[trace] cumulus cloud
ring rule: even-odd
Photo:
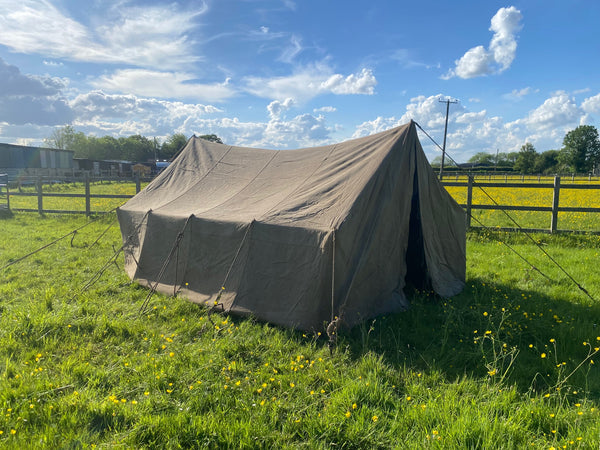
[[[531,129],[542,131],[549,131],[562,130],[566,127],[576,127],[579,123],[582,113],[581,109],[577,105],[573,97],[562,91],[557,91],[541,105],[529,113],[526,118],[515,121],[514,124],[519,125],[525,125]]]
[[[31,124],[44,125],[53,125],[69,123],[73,118],[73,113],[61,91],[64,86],[60,79],[29,76],[21,73],[17,67],[6,63],[0,57],[0,84],[2,88],[0,92],[0,122],[15,125]]]
[[[401,121],[405,123],[411,120],[418,122],[422,126],[427,129],[440,129],[445,126],[446,112],[446,103],[447,97],[441,94],[427,97],[423,96],[419,96],[411,99],[409,104],[406,107],[406,113],[401,117]],[[466,108],[461,103],[451,104],[449,110],[449,118],[453,119],[458,115],[466,112]]]
[[[235,92],[227,79],[222,83],[204,84],[195,82],[192,74],[176,72],[162,72],[143,69],[123,69],[101,77],[95,80],[91,81],[91,85],[99,89],[120,93],[129,93],[140,96],[166,98],[195,99],[210,102],[219,102],[233,96]]]
[[[582,102],[581,107],[586,113],[590,113],[592,114],[596,113],[600,113],[600,94],[587,98]]]
[[[118,135],[141,134],[164,136],[173,132],[189,132],[188,125],[216,114],[222,113],[222,110],[211,105],[196,104],[154,99],[141,98],[131,94],[108,94],[100,90],[96,90],[85,94],[81,94],[71,101],[71,106],[77,117],[74,123],[78,128],[97,135],[112,134]]]
[[[271,119],[279,119],[284,112],[290,109],[291,106],[293,106],[294,102],[292,98],[287,98],[285,101],[281,102],[277,100],[272,101],[267,107],[268,112]]]
[[[540,152],[554,148],[559,148],[566,132],[576,127],[585,117],[583,106],[579,108],[571,97],[563,92],[557,92],[523,118],[507,123],[500,117],[490,116],[486,110],[467,110],[461,103],[451,105],[450,109],[447,140],[447,150],[450,157],[459,162],[464,162],[477,153],[483,151],[494,153],[498,150],[505,152],[518,151],[525,142],[532,142]],[[445,104],[439,101],[447,98],[439,94],[434,96],[419,96],[411,99],[402,117],[380,117],[364,122],[356,127],[353,137],[363,136],[388,129],[414,120],[421,125],[430,136],[442,145],[445,121]],[[439,148],[425,135],[421,133],[420,140],[426,153],[430,159],[440,154]],[[599,98],[591,97],[585,107],[591,110]]]
[[[459,59],[455,61],[455,68],[451,70],[441,78],[446,79],[457,77],[466,79],[491,74],[501,73],[510,67],[516,55],[517,46],[516,35],[521,28],[522,13],[513,6],[506,8],[500,8],[492,18],[490,30],[493,34],[488,49],[481,45],[471,48]]]
[[[319,145],[332,142],[332,134],[335,130],[335,126],[329,126],[324,116],[314,116],[310,114],[301,114],[289,119],[285,118],[285,114],[294,104],[292,99],[271,102],[266,107],[267,121],[242,121],[236,117],[222,117],[224,111],[211,105],[195,104],[154,99],[141,98],[131,94],[108,94],[99,90],[79,95],[71,102],[71,106],[77,117],[73,124],[77,129],[87,134],[125,136],[133,134],[141,134],[162,139],[176,131],[186,135],[215,133],[227,144],[269,148],[295,148]]]
[[[357,138],[377,133],[403,124],[402,120],[394,117],[386,118],[379,116],[372,120],[363,122],[357,126],[351,138]]]
[[[266,78],[250,77],[246,78],[246,90],[250,93],[260,97],[278,100],[292,98],[298,102],[305,102],[318,95],[329,93],[340,95],[362,94],[367,95],[372,95],[377,81],[371,70],[364,68],[360,73],[347,75],[334,74],[328,66],[322,64],[318,64],[304,68],[289,76],[284,77]]]
[[[16,2],[9,0],[0,0],[0,43],[17,52],[42,54],[46,57],[61,58],[78,61],[109,63],[124,63],[145,67],[164,67],[173,68],[188,64],[198,60],[192,53],[192,42],[189,38],[189,32],[196,26],[195,18],[207,9],[204,5],[194,11],[177,10],[175,4],[135,7],[129,7],[120,2],[113,5],[102,4],[102,9],[97,11],[90,7],[90,23],[95,26],[88,26],[70,17],[49,2],[41,0],[23,0]]]

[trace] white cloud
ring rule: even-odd
[[[287,98],[285,101],[281,102],[277,100],[272,101],[267,107],[268,112],[271,119],[279,119],[284,112],[288,110],[293,106],[294,102],[292,98]]]
[[[576,104],[574,99],[565,92],[560,91],[553,94],[553,96],[544,101],[542,105],[530,112],[526,118],[515,121],[516,124],[524,124],[529,128],[538,131],[546,130],[549,131],[562,130],[566,127],[576,127],[582,114],[580,109]]]
[[[324,106],[322,107],[313,109],[313,112],[317,113],[319,112],[323,112],[327,113],[336,112],[337,110],[338,109],[332,106]]]
[[[589,88],[585,88],[581,89],[573,91],[573,94],[576,95],[584,93],[587,93],[591,91],[591,89]]]
[[[515,101],[519,101],[524,97],[533,93],[535,93],[539,92],[539,89],[534,89],[530,87],[525,87],[527,88],[518,89],[514,89],[511,93],[505,94],[504,93],[503,97],[509,100]]]
[[[112,63],[125,63],[137,66],[172,68],[188,65],[199,59],[190,52],[192,47],[187,34],[196,26],[194,22],[196,16],[207,9],[203,6],[195,11],[183,11],[175,9],[175,4],[138,7],[125,7],[121,1],[111,7],[104,5],[101,14],[96,14],[91,10],[90,22],[96,26],[89,27],[71,18],[49,2],[42,0],[24,0],[17,2],[10,0],[0,0],[0,43],[17,52],[42,54],[46,57],[59,58],[77,61]]]
[[[148,97],[189,99],[197,99],[202,101],[215,102],[222,101],[234,95],[236,91],[229,85],[230,80],[226,79],[224,83],[204,84],[194,82],[193,74],[174,72],[161,72],[143,69],[125,69],[116,71],[109,75],[105,75],[90,83],[93,87],[119,93],[130,93],[136,95]]]
[[[435,64],[428,64],[415,60],[412,55],[410,50],[404,48],[400,48],[393,51],[389,56],[390,60],[396,61],[400,64],[405,68],[424,68],[426,69],[437,68],[441,67],[439,63]]]
[[[490,30],[495,32],[490,44],[490,51],[493,55],[494,61],[500,66],[498,70],[500,73],[510,67],[515,57],[517,46],[515,35],[522,27],[520,23],[522,17],[521,12],[513,6],[506,8],[500,8],[496,14],[491,20],[491,25]]]
[[[141,134],[146,133],[151,136],[161,136],[170,134],[174,131],[188,131],[189,125],[224,111],[211,105],[196,104],[153,99],[140,98],[130,94],[126,95],[120,95],[108,94],[101,91],[94,91],[79,95],[71,102],[71,106],[77,117],[74,123],[77,127],[97,135],[114,134],[118,135]]]
[[[54,67],[59,67],[65,65],[61,62],[50,61],[44,60],[43,63],[44,65]]]
[[[302,50],[301,38],[293,34],[290,39],[290,43],[280,56],[279,60],[286,63],[292,63],[294,59]]]
[[[216,133],[226,144],[263,148],[289,149],[316,146],[332,143],[331,133],[335,130],[328,126],[324,118],[320,116],[316,117],[309,114],[303,114],[286,121],[272,119],[267,122],[244,122],[235,117],[231,118],[203,119],[197,120],[187,126],[185,130],[180,131],[186,134],[197,134]]]
[[[351,74],[344,78],[341,74],[335,74],[330,77],[320,85],[321,90],[326,91],[330,91],[335,94],[341,95],[356,94],[361,94],[372,95],[374,92],[374,88],[377,83],[375,77],[370,69],[363,68],[360,74]]]
[[[526,142],[531,142],[539,152],[560,148],[565,134],[581,124],[591,122],[590,113],[600,112],[600,94],[587,98],[579,107],[573,98],[565,92],[560,91],[551,94],[549,98],[522,118],[507,123],[500,117],[490,117],[486,110],[468,110],[459,103],[450,106],[447,141],[447,149],[449,156],[459,162],[467,161],[472,155],[482,151],[494,153],[498,150],[502,152],[516,152]],[[422,96],[413,98],[406,107],[406,111],[399,120],[395,117],[378,117],[370,121],[366,121],[356,127],[353,137],[358,137],[381,131],[415,120],[440,145],[442,145],[445,121],[445,104],[438,100],[445,100],[446,96],[440,94],[428,97]],[[438,149],[425,134],[420,133],[420,139],[424,149],[430,159],[440,154]]]
[[[454,70],[452,70],[443,78],[446,79],[456,76],[466,79],[489,74],[493,72],[491,65],[493,61],[491,54],[482,46],[477,46],[467,51],[460,59],[455,62],[456,66]]]
[[[330,68],[323,64],[306,67],[292,75],[284,77],[266,78],[250,77],[246,78],[246,90],[252,94],[260,97],[280,100],[292,97],[296,102],[304,102],[318,95],[329,93],[340,95],[360,94],[372,95],[377,82],[371,70],[365,68],[358,74],[353,74],[346,76],[339,74],[334,74]]]
[[[94,91],[78,96],[70,103],[78,118],[73,123],[76,129],[87,134],[125,136],[136,134],[164,138],[174,132],[181,132],[187,135],[216,133],[227,144],[271,148],[293,148],[314,146],[332,142],[331,134],[335,131],[335,126],[329,126],[324,116],[314,116],[310,114],[300,114],[288,120],[283,114],[294,105],[291,99],[282,102],[274,101],[267,105],[268,120],[255,122],[242,121],[236,117],[213,117],[217,115],[222,115],[223,111],[210,105],[192,104],[162,100],[141,98],[131,95],[123,95],[107,94],[101,91]]]
[[[582,102],[581,107],[584,112],[594,114],[596,113],[600,113],[600,94],[597,94],[597,95],[587,98]]]
[[[406,107],[406,112],[401,118],[401,123],[405,123],[411,120],[414,120],[427,129],[443,129],[446,118],[446,103],[447,97],[441,94],[429,97],[419,96],[411,99],[410,103]],[[467,111],[461,103],[450,104],[449,113],[449,120],[454,118],[458,115]]]
[[[397,119],[394,117],[384,118],[380,116],[370,121],[366,121],[362,123],[357,126],[355,132],[353,133],[352,138],[356,138],[366,136],[383,131],[387,130],[394,127],[402,125],[404,123],[401,119]]]
[[[459,59],[455,61],[455,68],[451,70],[441,78],[448,79],[456,76],[465,79],[470,78],[503,72],[510,67],[516,55],[517,44],[516,39],[516,34],[522,27],[520,23],[522,18],[521,12],[513,6],[506,8],[500,8],[492,18],[490,30],[494,33],[488,49],[480,45],[470,49]]]
[[[483,121],[486,117],[487,114],[486,109],[478,112],[467,112],[457,115],[455,119],[456,123],[463,124],[468,124]]]

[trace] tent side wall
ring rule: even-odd
[[[464,287],[466,274],[466,227],[465,212],[456,202],[439,182],[427,160],[419,142],[416,153],[420,208],[426,263],[433,290],[443,297],[449,297],[460,293]]]
[[[125,251],[127,273],[143,285],[152,286],[166,295],[180,294],[191,301],[212,306],[218,298],[218,310],[252,316],[275,324],[302,329],[321,329],[331,316],[331,233],[298,227],[287,227],[257,222],[246,223],[222,222],[195,217],[176,217],[150,212],[145,219],[145,224]],[[140,221],[136,214],[120,211],[120,219],[123,233],[132,233]]]

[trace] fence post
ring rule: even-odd
[[[86,171],[84,183],[85,181],[85,212],[88,217],[91,215],[91,208],[90,187],[90,178],[88,173]]]
[[[141,184],[140,175],[138,171],[135,176],[136,190],[136,194],[140,192],[141,188]]]
[[[555,176],[554,181],[553,201],[552,208],[552,215],[550,232],[553,233],[557,231],[558,212],[559,202],[560,186],[560,182],[561,176]]]
[[[471,226],[472,195],[473,183],[473,179],[471,175],[468,176],[467,194],[466,217],[466,226],[468,230]]]
[[[36,185],[37,191],[38,208],[38,212],[41,216],[43,213],[43,201],[42,184],[42,180],[40,176],[39,178],[38,176]]]

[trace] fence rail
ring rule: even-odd
[[[507,182],[477,181],[473,177],[469,177],[468,181],[443,181],[442,184],[446,187],[466,187],[466,203],[461,204],[466,213],[466,224],[468,228],[483,228],[472,225],[472,211],[478,210],[516,211],[533,212],[545,212],[550,214],[549,228],[493,227],[497,229],[510,231],[519,230],[550,233],[563,232],[576,232],[600,234],[600,220],[597,220],[599,230],[567,230],[558,228],[559,213],[600,213],[600,208],[580,206],[560,206],[560,200],[561,190],[570,189],[600,191],[600,184],[582,183],[561,183],[561,176],[555,176],[553,183],[543,182]],[[35,188],[35,192],[29,192],[9,191],[9,183],[3,183],[0,175],[0,201],[9,207],[11,197],[37,197],[37,208],[11,208],[15,211],[46,213],[75,214],[93,215],[107,211],[93,211],[91,207],[92,199],[121,199],[126,200],[134,196],[127,194],[91,194],[90,186],[92,182],[113,181],[125,181],[123,180],[94,180],[87,176],[83,179],[84,193],[60,193],[44,191],[44,181],[41,177],[31,181]],[[547,189],[552,190],[552,202],[546,206],[535,206],[473,203],[473,191],[478,188],[487,189],[485,188]],[[72,198],[85,199],[85,208],[81,210],[53,209],[44,207],[44,198]],[[141,178],[135,177],[135,193],[139,192],[141,188]]]
[[[88,216],[95,214],[100,214],[107,211],[93,211],[91,208],[92,199],[130,199],[134,195],[118,194],[91,194],[91,184],[92,180],[89,176],[85,176],[83,181],[85,193],[66,193],[44,192],[44,181],[42,177],[38,177],[34,182],[36,192],[26,192],[10,191],[8,185],[5,186],[7,202],[9,202],[11,197],[37,197],[37,208],[11,208],[15,211],[26,212],[37,212],[40,214],[50,213],[71,214],[84,214]],[[80,198],[85,199],[85,210],[48,209],[44,207],[44,198]],[[140,192],[141,188],[141,180],[138,175],[134,180],[136,193]],[[121,179],[117,181],[125,181]]]
[[[494,227],[497,229],[511,231],[520,229],[525,231],[544,232],[554,233],[559,232],[580,232],[600,234],[600,230],[594,231],[572,230],[558,230],[558,213],[565,212],[600,213],[600,208],[586,207],[576,207],[560,206],[560,195],[561,189],[600,190],[600,184],[576,184],[574,183],[562,184],[560,176],[554,176],[554,183],[520,183],[498,182],[482,182],[476,181],[470,176],[467,182],[449,181],[443,181],[442,184],[448,187],[467,187],[467,202],[461,205],[465,210],[466,214],[467,228],[483,228],[481,227],[473,227],[471,223],[473,210],[527,211],[538,212],[551,212],[550,227],[543,229],[520,228],[516,227]],[[552,205],[548,206],[534,206],[512,205],[488,204],[477,204],[473,203],[473,188],[488,188],[553,189]]]

